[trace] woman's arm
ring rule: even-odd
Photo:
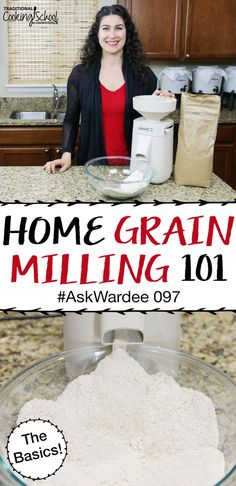
[[[63,123],[62,136],[62,157],[46,163],[43,167],[47,173],[54,173],[57,166],[61,166],[60,172],[62,173],[69,169],[71,165],[71,161],[73,157],[78,132],[80,112],[81,108],[80,104],[78,86],[78,76],[77,67],[75,67],[70,75],[68,79],[67,88],[67,106],[65,118]]]

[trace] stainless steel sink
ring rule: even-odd
[[[42,112],[38,111],[31,111],[33,112],[27,111],[13,111],[10,116],[11,119],[31,120],[41,120],[50,119],[51,117],[51,113],[46,111]]]
[[[65,112],[58,112],[54,113],[54,112],[51,113],[47,111],[42,112],[38,111],[13,111],[10,115],[11,120],[12,119],[21,120],[44,120],[49,119],[60,120],[64,120],[65,114]]]

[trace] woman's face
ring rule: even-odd
[[[109,15],[103,17],[101,21],[98,33],[98,37],[99,43],[104,53],[116,54],[122,50],[125,44],[126,40],[126,28],[123,20],[120,16],[116,15]]]

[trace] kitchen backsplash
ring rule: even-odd
[[[28,88],[21,89],[12,87],[10,90],[5,87],[5,83],[3,83],[3,76],[0,75],[0,97],[26,97],[33,96],[38,97],[43,96],[43,97],[51,95],[52,89],[53,88],[49,87],[41,89],[36,87],[32,89]],[[173,66],[186,66],[190,70],[194,69],[198,65],[216,65],[216,62],[200,62],[193,64],[181,62],[174,61],[170,62],[169,61],[165,63],[151,60],[149,65],[157,76],[161,70],[166,67]],[[236,67],[236,63],[230,62],[232,63],[222,64],[218,63],[217,65],[223,68],[229,65],[233,66],[234,64]],[[59,94],[65,93],[66,86],[59,86]]]

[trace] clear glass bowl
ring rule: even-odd
[[[34,398],[55,399],[65,388],[70,381],[80,375],[90,372],[95,369],[99,361],[111,352],[111,346],[94,346],[92,347],[84,347],[71,351],[64,352],[37,363],[16,376],[11,382],[0,389],[0,484],[6,486],[25,485],[24,480],[20,481],[10,470],[5,455],[5,448],[8,436],[15,424],[20,409],[25,402]],[[211,398],[215,406],[219,425],[220,439],[220,448],[224,454],[226,463],[226,475],[214,486],[235,486],[236,482],[236,384],[209,365],[195,358],[167,349],[142,345],[128,345],[127,350],[144,368],[150,374],[162,371],[174,377],[179,384],[186,387],[190,387],[203,392]]]
[[[111,156],[92,159],[87,162],[84,167],[85,174],[87,175],[90,183],[95,190],[106,196],[116,199],[125,199],[132,198],[143,192],[149,184],[154,173],[152,166],[146,162],[137,159],[133,159],[121,156],[117,157]]]

